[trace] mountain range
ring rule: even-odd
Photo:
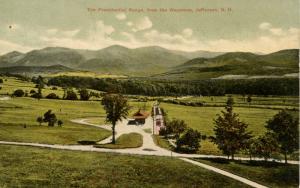
[[[56,47],[49,47],[24,53],[14,51],[0,56],[0,72],[27,73],[37,73],[44,72],[51,73],[67,71],[78,71],[82,70],[108,74],[114,74],[132,76],[146,76],[159,79],[196,79],[236,77],[241,78],[247,76],[268,75],[281,76],[299,73],[298,65],[299,61],[299,49],[289,49],[267,54],[257,54],[246,52],[233,52],[223,53],[219,52],[199,51],[190,52],[170,50],[157,46],[144,47],[132,49],[117,45],[114,45],[109,47],[98,50],[84,50]]]
[[[34,50],[24,54],[16,51],[0,56],[0,67],[33,66],[47,66],[60,65],[77,70],[87,70],[102,73],[104,73],[134,75],[148,75],[165,72],[170,68],[181,64],[193,58],[200,57],[213,57],[222,54],[217,52],[200,51],[190,52],[168,50],[164,48],[156,46],[143,47],[132,49],[117,45],[98,50],[82,50],[57,47],[49,47],[38,50]]]

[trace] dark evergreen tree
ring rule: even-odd
[[[234,113],[233,110],[233,105],[234,103],[233,98],[229,97],[227,101],[227,104],[225,108],[226,111],[222,111],[222,115],[218,115],[216,120],[214,120],[215,124],[214,130],[215,134],[215,137],[213,137],[213,141],[223,153],[227,155],[232,157],[232,159],[234,159],[234,155],[241,150],[246,148],[248,140],[252,137],[250,132],[247,132],[247,129],[248,125],[244,123],[239,120],[238,114]]]
[[[181,136],[183,137],[178,138],[176,142],[176,150],[179,151],[194,153],[197,152],[200,146],[201,136],[200,132],[196,131],[198,130],[194,130],[190,128]]]

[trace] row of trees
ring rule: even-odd
[[[193,153],[197,152],[200,147],[201,135],[201,133],[196,130],[193,129],[188,127],[188,126],[184,120],[176,119],[169,120],[166,111],[162,109],[163,114],[164,118],[164,127],[160,129],[160,132],[158,133],[166,138],[172,138],[176,140],[176,151],[182,152]]]
[[[209,80],[187,81],[160,81],[137,79],[118,79],[104,78],[102,79],[98,78],[80,77],[60,76],[49,79],[48,84],[64,87],[87,88],[108,92],[137,95],[160,96],[198,95],[209,96],[221,96],[226,94],[257,95],[298,95],[299,93],[298,89],[299,80],[292,78],[283,78],[277,79],[273,78],[263,79],[246,79],[236,80],[233,82],[230,80]]]
[[[211,138],[212,140],[225,155],[231,156],[233,160],[235,154],[241,151],[247,151],[251,157],[252,156],[264,157],[266,159],[270,158],[272,154],[277,152],[283,154],[285,157],[285,161],[287,164],[287,155],[290,154],[299,149],[299,142],[298,138],[299,132],[298,123],[298,119],[293,117],[288,111],[282,110],[266,123],[266,127],[267,131],[264,135],[254,138],[251,132],[247,131],[248,125],[240,120],[237,114],[233,112],[233,99],[229,97],[224,111],[222,111],[222,114],[217,116],[215,120],[215,126],[214,128],[215,136]]]
[[[90,92],[86,89],[81,89],[78,91],[80,99],[78,96],[76,92],[72,89],[65,89],[64,92],[62,99],[69,100],[89,100],[91,96],[98,96],[99,98],[99,95],[95,95],[95,93]],[[35,98],[39,99],[43,98],[42,91],[42,87],[36,86],[38,87],[38,91],[32,90],[31,89],[30,94],[26,93],[28,92],[21,89],[18,89],[13,92],[12,96],[17,97],[29,96]],[[51,99],[60,99],[60,97],[55,93],[50,93],[44,98]]]

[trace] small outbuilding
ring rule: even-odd
[[[145,121],[147,117],[148,119],[149,113],[145,111],[139,110],[139,111],[134,114],[133,113],[133,118],[137,124],[145,124]]]

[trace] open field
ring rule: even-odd
[[[190,127],[198,130],[202,133],[208,136],[213,135],[213,131],[214,123],[213,119],[215,119],[217,114],[221,114],[221,111],[224,110],[224,107],[193,107],[189,106],[177,105],[165,103],[161,103],[161,107],[165,109],[170,119],[177,118],[185,120]],[[266,109],[254,108],[248,108],[234,107],[234,112],[239,113],[240,119],[249,125],[249,130],[253,132],[255,135],[259,135],[263,134],[265,130],[264,126],[266,121],[275,115],[279,110]]]
[[[197,186],[206,187],[248,187],[248,186],[215,173],[184,162],[178,159],[166,157],[136,156],[121,155],[108,153],[93,153],[70,151],[63,151],[15,146],[0,146],[0,151],[3,155],[0,156],[0,187],[9,187],[13,186],[26,187],[30,186],[37,187],[193,187]]]
[[[114,144],[99,144],[94,146],[94,147],[101,148],[118,149],[133,148],[137,148],[142,146],[143,144],[143,139],[142,135],[141,135],[137,133],[130,133],[128,134],[123,134],[119,137],[116,139],[116,143]]]
[[[261,162],[249,161],[231,161],[223,159],[195,159],[198,161],[224,170],[245,178],[250,179],[263,185],[271,187],[283,187],[287,188],[292,187],[298,187],[299,175],[299,165],[287,165],[278,163],[259,161]]]
[[[110,135],[109,131],[87,126],[75,124],[69,121],[70,119],[85,118],[91,118],[87,122],[101,125],[106,124],[105,119],[105,112],[101,105],[100,101],[81,101],[53,100],[43,99],[39,100],[27,97],[0,101],[0,139],[10,141],[15,141],[34,142],[56,144],[75,144],[80,140],[85,140],[96,141],[104,138]],[[189,126],[200,131],[202,135],[212,136],[214,124],[213,119],[216,118],[216,114],[220,114],[224,107],[227,97],[193,97],[187,96],[176,99],[189,102],[201,101],[214,106],[196,107],[172,104],[162,102],[161,105],[168,113],[169,119],[176,118],[185,120]],[[297,97],[287,97],[283,96],[271,97],[264,97],[252,96],[252,100],[250,107],[242,96],[233,96],[235,101],[234,111],[240,115],[240,119],[249,125],[249,129],[255,136],[263,134],[265,130],[265,122],[278,112],[278,109],[273,109],[274,105],[275,107],[284,106],[290,108],[295,108],[299,100]],[[38,126],[36,118],[43,115],[49,108],[64,122],[63,127],[56,127]],[[21,88],[29,91],[34,88],[35,84],[28,82],[21,81],[13,78],[7,78],[2,87],[0,94],[11,93],[17,88]],[[133,98],[128,101],[132,107],[130,111],[129,118],[139,109],[145,109],[150,113],[153,101],[141,102]],[[206,154],[216,154],[220,155],[221,153],[216,146],[207,140],[202,140],[199,153]],[[50,86],[42,92],[54,92],[62,96],[63,92],[62,87],[57,90],[51,90]],[[166,147],[169,145],[164,140],[160,138],[160,143]],[[297,110],[292,113],[297,116],[299,115]],[[23,128],[25,123],[27,128]]]
[[[234,106],[238,107],[265,108],[280,108],[299,109],[299,98],[296,96],[251,96],[251,102],[247,102],[247,95],[243,96],[239,95],[230,95],[233,97],[234,101]],[[209,106],[225,106],[228,97],[226,96],[204,96],[198,97],[192,96],[189,96],[185,97],[174,99],[179,101],[194,102],[202,102],[204,105]],[[171,98],[169,99],[173,99],[175,98]]]

